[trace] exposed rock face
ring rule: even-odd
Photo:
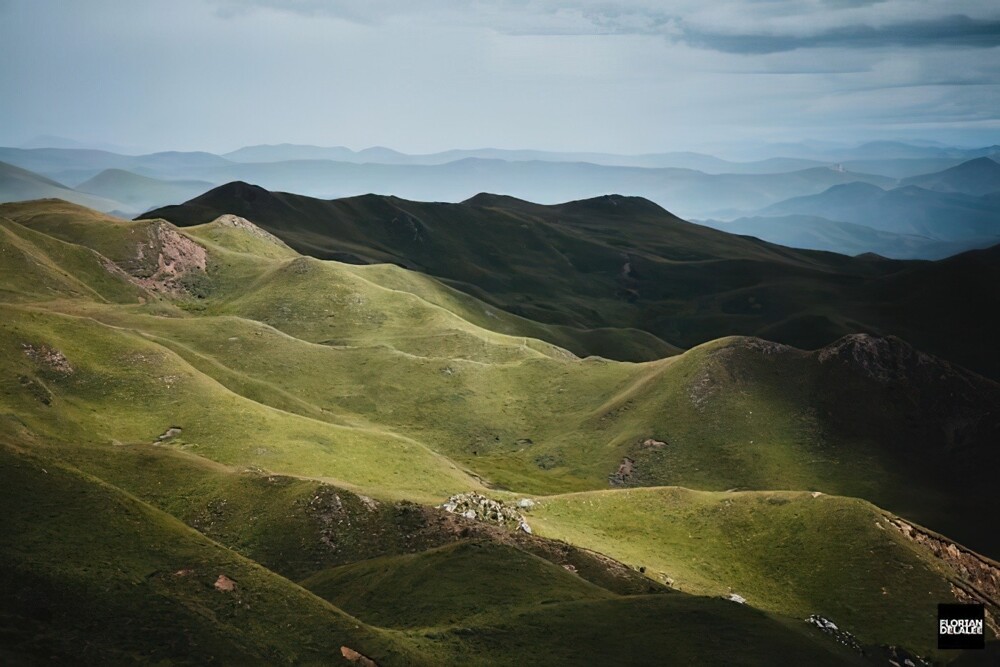
[[[628,485],[633,479],[635,461],[629,457],[624,457],[615,472],[609,475],[609,484],[614,487],[620,487]]]
[[[373,660],[353,649],[343,645],[340,650],[343,657],[353,663],[354,663],[360,667],[378,667],[377,663]]]
[[[207,268],[207,253],[204,248],[179,232],[171,225],[163,221],[152,221],[144,230],[144,237],[136,246],[135,254],[131,259],[118,262],[118,267],[126,273],[132,282],[152,292],[173,295],[192,294],[192,284],[205,275]]]

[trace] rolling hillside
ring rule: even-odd
[[[0,611],[14,632],[0,638],[0,655],[14,661],[68,655],[85,635],[87,661],[333,662],[359,653],[380,664],[527,664],[543,653],[549,665],[640,656],[653,662],[854,664],[913,656],[939,659],[931,633],[937,601],[980,599],[997,609],[997,564],[969,549],[995,555],[1000,547],[980,516],[994,512],[1000,386],[892,338],[854,335],[813,353],[739,336],[714,341],[671,357],[640,364],[579,357],[551,343],[504,331],[529,324],[421,274],[388,265],[353,265],[304,257],[261,228],[232,215],[181,230],[161,220],[122,221],[60,201],[0,205],[4,292],[0,322],[0,471],[4,503],[1,576],[14,593]],[[615,198],[559,206],[565,219],[583,229],[601,216],[663,215],[648,201]],[[457,493],[486,495],[523,514],[532,535],[493,519],[486,509],[472,519],[434,507]],[[707,250],[819,259],[677,222],[677,253],[690,230]],[[817,613],[844,631],[832,637],[802,620]],[[953,274],[957,259],[909,267]],[[706,632],[725,626],[726,638],[705,644]],[[434,235],[443,224],[421,220]],[[734,592],[747,604],[720,599]]]
[[[757,336],[811,350],[858,331],[897,335],[923,349],[993,377],[1000,377],[1000,357],[982,325],[971,326],[959,342],[923,313],[947,306],[952,318],[971,323],[984,322],[983,313],[998,305],[991,275],[999,269],[982,266],[975,277],[962,277],[962,258],[948,264],[956,273],[952,281],[971,298],[958,302],[942,293],[924,309],[896,310],[891,304],[908,280],[916,287],[934,265],[855,258],[791,249],[686,223],[646,199],[612,196],[548,206],[495,195],[480,195],[460,204],[423,203],[373,195],[330,201],[268,191],[244,183],[231,183],[186,203],[149,212],[181,225],[203,224],[225,213],[239,214],[277,235],[299,251],[318,257],[358,263],[389,262],[426,273],[494,306],[532,320],[569,327],[641,330],[668,344],[684,349],[731,334]],[[595,347],[584,341],[572,351],[628,360],[649,360],[633,348]],[[532,334],[559,345],[565,344],[547,335]]]

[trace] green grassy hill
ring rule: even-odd
[[[57,201],[0,206],[3,301],[0,311],[0,441],[6,448],[0,484],[10,496],[2,530],[6,580],[36,581],[44,593],[135,572],[195,570],[200,587],[192,599],[166,575],[109,602],[109,629],[93,638],[93,662],[123,662],[154,650],[114,622],[145,599],[184,600],[176,622],[188,639],[153,657],[189,662],[327,662],[345,644],[382,664],[507,664],[635,661],[770,664],[780,658],[811,664],[839,664],[861,658],[802,620],[815,613],[832,619],[875,653],[888,644],[938,658],[923,626],[933,604],[975,595],[997,608],[996,565],[950,540],[996,555],[995,537],[977,516],[995,511],[990,476],[996,465],[998,385],[892,338],[857,335],[812,353],[751,338],[724,338],[658,361],[635,363],[580,357],[530,332],[573,333],[514,316],[418,273],[386,265],[358,266],[304,257],[251,223],[231,217],[183,230],[161,221],[120,221]],[[68,600],[57,614],[36,619],[30,606],[9,607],[3,645],[11,656],[64,655],[84,634],[81,597]],[[529,494],[537,505],[524,513],[533,536],[433,509],[454,492],[477,491],[511,504]],[[278,611],[254,599],[244,627],[211,605],[235,598],[213,588],[207,570],[223,568],[227,578],[269,582]],[[165,527],[143,543],[224,545],[226,559],[176,565],[171,550],[152,555],[126,539],[118,519]],[[272,640],[272,634],[301,614],[300,633]],[[127,564],[122,573],[107,571],[113,552]],[[747,597],[747,606],[714,598],[731,592]],[[706,642],[712,627],[726,627],[726,639]],[[69,577],[31,566],[36,557]],[[890,619],[889,600],[907,610]],[[55,546],[60,529],[74,539]]]
[[[996,266],[973,279],[957,270],[950,275],[966,299],[919,294],[928,307],[896,310],[891,283],[904,277],[915,295],[923,274],[939,270],[938,264],[845,257],[824,252],[795,250],[686,223],[645,199],[613,196],[547,206],[496,195],[478,195],[460,204],[429,203],[372,195],[328,201],[269,191],[244,183],[229,183],[183,204],[151,211],[147,217],[162,217],[180,225],[199,225],[227,213],[243,216],[283,239],[301,253],[353,263],[391,263],[428,274],[499,309],[539,322],[607,332],[599,342],[587,337],[559,337],[537,330],[527,334],[566,347],[579,355],[596,354],[610,358],[640,361],[665,356],[652,338],[685,349],[728,335],[756,336],[806,349],[821,347],[846,334],[863,332],[901,336],[917,347],[995,378],[1000,377],[1000,361],[991,337],[974,328],[958,338],[930,333],[940,320],[926,314],[928,309],[949,308],[949,320],[985,322],[984,314],[999,306],[996,291],[987,288],[998,279]]]

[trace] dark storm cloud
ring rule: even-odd
[[[683,39],[693,45],[730,53],[763,54],[822,47],[865,48],[896,46],[917,48],[942,45],[958,47],[985,48],[1000,46],[1000,20],[977,20],[961,14],[938,19],[906,22],[881,26],[855,25],[834,28],[815,34],[802,36],[775,34],[715,34],[706,31],[683,29]]]
[[[403,1],[393,0],[211,0],[223,15],[232,16],[259,8],[310,15],[325,15],[368,25],[394,19],[440,22],[485,27],[509,35],[656,35],[701,48],[736,54],[763,54],[822,47],[854,48],[947,46],[969,48],[1000,46],[1000,6],[993,0],[928,0],[920,2],[909,0],[720,0],[710,3],[691,0],[624,0],[616,3],[603,0],[503,0],[462,3],[448,0]]]

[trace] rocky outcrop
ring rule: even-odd
[[[453,495],[443,504],[438,507],[450,513],[457,514],[465,518],[498,525],[511,529],[516,529],[531,534],[531,529],[520,512],[498,500],[491,499],[474,492]]]
[[[1000,608],[1000,566],[977,554],[957,544],[898,518],[889,516],[885,520],[908,539],[927,548],[934,556],[943,561],[956,576],[958,581],[953,583],[954,587],[964,593],[958,597],[967,597],[985,604],[995,610]],[[990,624],[1000,632],[1000,628],[991,617]]]
[[[150,221],[141,231],[144,237],[136,243],[133,257],[115,261],[117,267],[125,273],[131,282],[155,293],[177,296],[188,295],[198,296],[199,284],[206,276],[208,257],[205,248],[179,232],[166,221]]]
[[[635,463],[634,459],[625,456],[620,463],[616,471],[609,475],[609,484],[613,487],[621,487],[629,485],[633,481]]]
[[[22,343],[22,349],[25,355],[37,364],[44,367],[49,370],[65,375],[73,375],[74,369],[62,352],[45,344],[36,345],[27,343]]]
[[[256,237],[286,248],[289,247],[282,240],[253,223],[245,218],[232,214],[223,214],[210,223],[222,227],[228,227],[242,230]]]
[[[219,574],[219,575],[214,584],[215,589],[221,592],[232,592],[236,590],[237,586],[236,582],[224,574]]]
[[[894,336],[878,336],[867,334],[853,334],[844,337],[817,352],[817,359],[822,364],[836,363],[850,368],[881,383],[885,383],[912,380],[915,376],[933,372],[934,367],[950,366],[945,362],[920,352],[904,341]]]

